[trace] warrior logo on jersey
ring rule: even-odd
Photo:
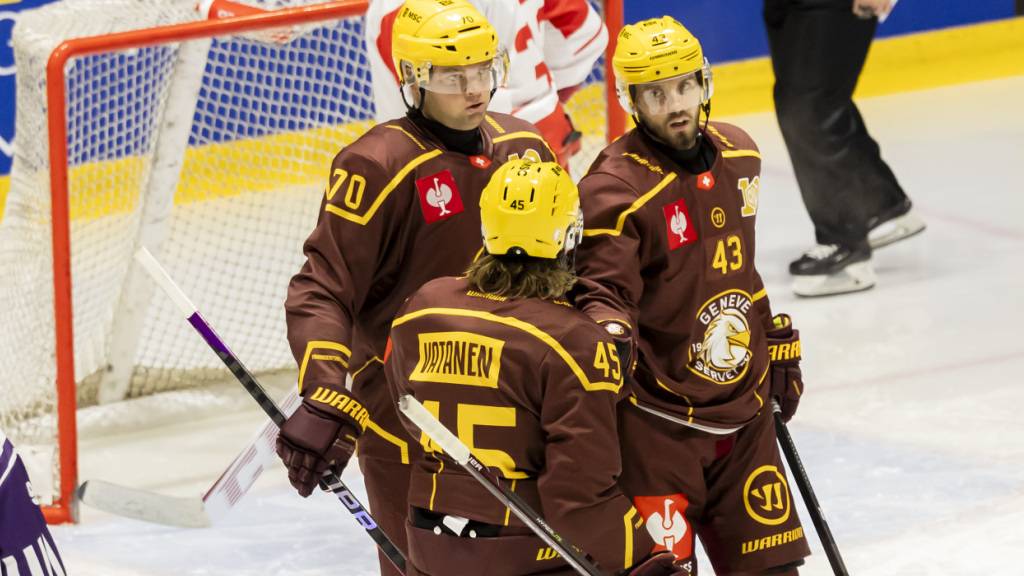
[[[428,224],[450,217],[463,211],[463,204],[457,187],[450,171],[446,169],[438,173],[416,180],[416,186],[419,193],[420,204],[424,218]]]
[[[709,381],[723,385],[733,383],[745,375],[751,358],[750,343],[750,331],[747,316],[752,304],[750,296],[743,291],[734,289],[719,294],[707,301],[698,312],[697,320],[704,329],[704,336],[701,342],[691,343],[688,367],[691,371]]]
[[[670,250],[674,250],[680,247],[694,242],[698,239],[696,231],[693,229],[686,204],[684,200],[680,199],[663,207],[664,218],[665,217],[667,236]]]
[[[682,493],[660,496],[639,496],[634,499],[634,504],[645,520],[645,527],[656,545],[653,551],[670,550],[678,557],[684,559],[690,556],[693,551],[693,540],[689,524],[685,518],[685,513],[688,506],[688,500]]]

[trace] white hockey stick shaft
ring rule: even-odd
[[[188,321],[275,424],[280,427],[286,422],[286,416],[254,376],[228,347],[148,250],[143,246],[136,253],[136,258],[164,291],[171,297]],[[403,554],[379,526],[372,516],[338,476],[332,470],[326,470],[320,481],[320,486],[334,494],[388,558],[401,572],[405,571],[406,560]]]

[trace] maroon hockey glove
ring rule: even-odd
[[[773,328],[767,332],[770,367],[770,395],[779,402],[783,422],[788,422],[795,413],[803,390],[802,374],[799,365],[801,358],[801,345],[798,331],[793,329],[790,317],[784,313],[773,317]]]
[[[302,497],[310,496],[325,471],[330,469],[337,474],[341,473],[354,451],[357,439],[364,429],[368,418],[367,410],[344,389],[335,390],[325,386],[311,385],[304,391],[302,403],[293,415],[282,425],[275,450],[288,470],[289,481]]]
[[[626,576],[689,576],[691,573],[682,569],[674,564],[676,557],[671,552],[663,551],[649,556],[646,560],[623,573]]]

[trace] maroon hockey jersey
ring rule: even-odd
[[[344,383],[346,373],[352,374],[354,394],[369,411],[370,419],[358,446],[361,455],[408,463],[410,443],[387,390],[381,366],[389,325],[401,303],[425,282],[438,277],[462,274],[482,247],[478,203],[482,189],[498,166],[511,158],[530,155],[546,161],[554,157],[532,125],[508,115],[491,113],[482,125],[483,153],[473,157],[445,149],[437,138],[408,117],[377,125],[337,154],[331,168],[317,225],[303,247],[307,261],[290,283],[285,305],[289,342],[299,367],[299,389],[322,382]]]
[[[639,130],[629,132],[602,152],[579,185],[586,228],[577,259],[579,275],[585,278],[576,304],[598,321],[619,320],[632,327],[639,346],[634,403],[649,411],[656,411],[696,427],[733,430],[750,421],[764,405],[767,391],[762,388],[768,367],[765,329],[770,326],[771,312],[761,278],[755,268],[755,229],[761,160],[755,144],[747,134],[733,125],[711,122],[705,135],[717,151],[709,171],[695,175],[684,171]]]
[[[610,573],[618,572],[647,555],[654,546],[636,510],[616,485],[621,468],[616,422],[617,403],[625,397],[621,367],[612,341],[602,328],[567,303],[535,299],[510,300],[470,289],[465,278],[444,278],[428,283],[403,306],[391,329],[392,351],[386,365],[389,383],[397,395],[410,392],[429,409],[517,494],[539,511],[554,529],[591,554]],[[412,506],[501,526],[524,526],[464,470],[439,456],[426,437],[406,423],[427,450],[413,465],[409,502]],[[550,556],[539,554],[508,561],[529,563],[550,560]],[[480,567],[464,566],[445,573],[486,574]]]

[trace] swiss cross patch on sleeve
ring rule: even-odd
[[[674,250],[680,247],[695,242],[698,238],[697,232],[694,228],[684,199],[663,206],[663,211],[665,219],[667,236],[670,250]]]
[[[447,169],[435,174],[418,179],[415,182],[422,212],[425,220],[428,224],[436,222],[462,212],[464,208],[459,192],[451,172]]]

